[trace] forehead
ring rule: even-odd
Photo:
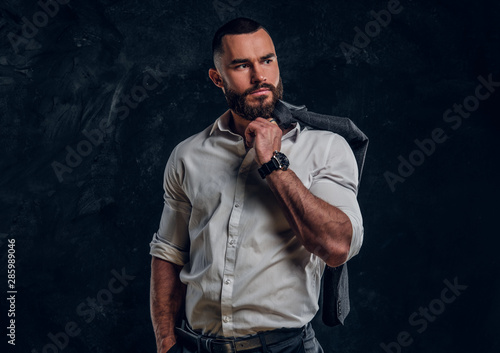
[[[233,35],[227,35],[222,38],[223,52],[222,60],[225,62],[229,62],[235,59],[247,59],[258,58],[271,53],[275,53],[274,43],[268,33],[263,29],[260,29],[254,33]]]

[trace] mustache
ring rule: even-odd
[[[266,88],[270,89],[273,93],[275,92],[276,88],[274,85],[266,83],[262,83],[262,84],[257,85],[244,91],[243,96],[246,96],[257,90],[261,89],[262,88]]]

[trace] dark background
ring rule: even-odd
[[[352,45],[358,27],[363,30],[373,18],[370,12],[387,9],[387,1],[213,1],[72,1],[62,5],[28,41],[11,35],[22,35],[23,17],[32,22],[41,8],[35,1],[2,0],[0,11],[0,115],[1,122],[0,225],[2,288],[7,289],[7,240],[16,242],[16,347],[8,346],[3,323],[1,351],[30,352],[155,352],[154,338],[149,315],[150,239],[157,228],[162,208],[162,175],[169,153],[177,143],[212,123],[227,108],[221,91],[210,82],[207,73],[211,63],[211,39],[218,26],[240,14],[261,21],[270,31],[277,50],[285,91],[285,101],[305,105],[312,111],[349,117],[371,138],[359,195],[366,230],[362,253],[349,262],[352,309],[344,327],[326,328],[318,319],[313,322],[326,352],[385,352],[380,344],[389,344],[407,333],[401,352],[499,352],[499,315],[498,206],[498,180],[499,87],[458,127],[442,118],[446,111],[475,93],[479,75],[500,82],[499,1],[401,1],[402,10],[356,55],[347,60],[340,47],[342,41]],[[392,191],[383,173],[398,173],[399,156],[407,160],[417,146],[414,141],[428,139],[435,128],[442,128],[447,138]],[[101,121],[109,121],[108,130],[77,164],[59,180],[54,170],[54,162],[64,164],[69,150],[90,145],[83,131],[98,129]],[[465,286],[451,303],[443,304],[440,298],[446,280]],[[110,296],[108,286],[115,272],[126,272],[126,284]],[[411,314],[431,305],[434,315],[411,325]],[[141,102],[125,109],[124,95],[134,92]],[[71,321],[77,335],[64,342],[62,333]],[[62,349],[51,347],[50,333],[60,338]],[[2,298],[2,323],[7,321],[7,301]],[[154,72],[163,74],[156,88],[150,75]],[[148,96],[137,96],[141,86]],[[386,350],[399,352],[394,343]],[[94,306],[87,300],[99,297]],[[111,282],[116,290],[121,282]]]

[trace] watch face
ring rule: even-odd
[[[278,168],[279,168],[283,170],[287,170],[287,169],[289,165],[289,161],[285,154],[279,152],[275,154],[275,158],[278,160],[279,164]]]
[[[263,164],[258,170],[258,171],[260,175],[263,179],[268,175],[274,171],[278,169],[284,170],[285,171],[288,169],[289,165],[289,161],[288,159],[283,153],[275,151],[273,156],[269,162]]]

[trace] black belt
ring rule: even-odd
[[[234,339],[226,338],[217,338],[200,335],[185,325],[183,328],[176,327],[175,330],[177,337],[182,344],[186,345],[187,348],[193,350],[200,350],[211,353],[231,353],[240,352],[263,347],[262,340],[266,346],[278,343],[297,336],[303,333],[305,329],[305,327],[293,329],[280,329],[259,333],[247,338],[238,338]]]

